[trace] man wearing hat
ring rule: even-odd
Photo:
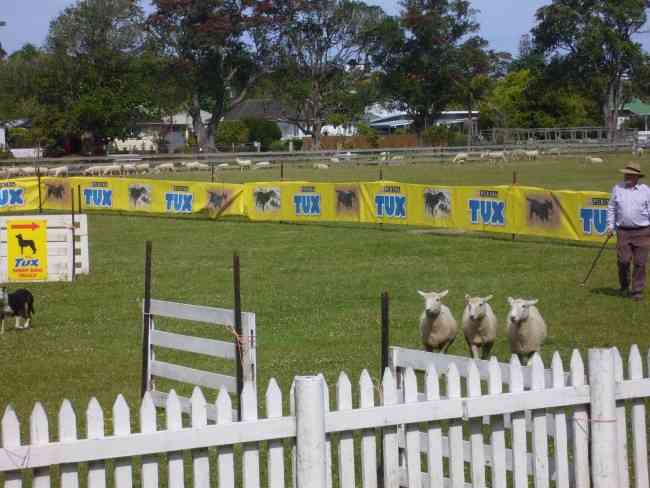
[[[628,162],[624,169],[619,170],[624,174],[624,180],[614,186],[609,202],[607,214],[608,236],[617,233],[617,250],[619,282],[621,295],[626,296],[630,295],[634,300],[642,300],[646,279],[646,264],[650,247],[650,187],[638,182],[644,175],[641,170],[640,164],[636,162]],[[632,279],[630,284],[630,267],[633,262]]]

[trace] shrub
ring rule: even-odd
[[[216,143],[224,145],[242,144],[247,142],[249,138],[249,131],[245,124],[241,121],[224,121],[219,124],[216,136]]]
[[[278,141],[282,138],[282,133],[276,122],[258,119],[244,119],[243,122],[248,130],[248,142],[260,142],[262,151],[268,151],[274,141]]]
[[[358,133],[361,136],[366,138],[371,147],[375,148],[379,147],[379,143],[380,137],[378,131],[365,124],[360,123],[357,127]]]

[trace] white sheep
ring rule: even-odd
[[[469,159],[469,154],[466,152],[458,152],[460,153],[456,154],[452,161],[453,164],[460,164],[464,162]]]
[[[252,160],[245,160],[238,158],[236,158],[236,162],[240,167],[241,171],[247,170],[251,169],[252,164]]]
[[[36,173],[36,168],[31,166],[25,166],[27,167],[22,167],[20,170],[21,173],[20,174],[24,176],[34,176]]]
[[[471,297],[465,294],[465,308],[463,312],[462,321],[463,332],[471,354],[474,359],[487,359],[496,339],[498,325],[496,316],[488,302],[494,296],[480,297]]]
[[[221,163],[217,165],[217,168],[222,169],[228,168],[229,167],[229,163]]]
[[[584,160],[585,164],[600,164],[604,163],[604,160],[602,158],[598,157],[586,156]]]
[[[458,326],[456,321],[453,317],[449,308],[441,303],[441,299],[448,294],[448,290],[439,293],[433,292],[425,292],[418,290],[418,292],[425,300],[425,308],[420,318],[420,329],[422,341],[424,346],[427,351],[431,352],[435,350],[446,353],[449,348],[454,341],[458,331]]]
[[[175,170],[174,163],[168,162],[170,163],[164,163],[157,165],[154,169],[155,172],[166,172],[164,171],[172,172]]]
[[[508,296],[508,302],[510,306],[510,310],[508,314],[508,321],[507,332],[512,354],[517,354],[522,364],[526,364],[528,360],[535,352],[539,352],[547,335],[547,327],[539,311],[535,305],[539,300],[514,299]]]
[[[101,173],[103,176],[112,175],[118,175],[121,173],[122,169],[121,165],[117,164],[110,164],[112,165],[107,165],[101,166]]]
[[[132,163],[126,163],[122,165],[122,170],[123,174],[128,175],[135,174],[137,170],[136,169],[136,165]]]
[[[136,165],[136,169],[137,173],[139,173],[143,174],[149,171],[150,169],[150,164],[148,163],[141,163]]]
[[[260,161],[255,164],[254,169],[263,169],[270,168],[271,166],[271,162],[269,161]]]
[[[329,168],[329,167],[327,164],[323,163],[314,163],[313,166],[313,168],[321,170],[325,170]]]
[[[636,147],[634,148],[633,149],[633,154],[634,156],[639,158],[643,157],[644,153],[644,149],[640,147]]]
[[[530,160],[535,160],[539,157],[540,153],[539,150],[526,150],[525,153],[527,159]]]
[[[490,167],[495,167],[501,163],[499,162],[507,163],[507,155],[505,151],[490,151],[488,154],[488,161]]]
[[[523,160],[521,159],[527,158],[527,151],[526,151],[522,149],[516,149],[512,151],[511,156],[513,160]]]

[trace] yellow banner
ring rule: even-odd
[[[0,182],[0,213],[7,212],[17,212],[35,210],[39,208],[38,201],[39,195],[37,178],[16,178],[18,179],[5,180]]]
[[[10,282],[24,282],[47,281],[47,220],[9,219],[7,223],[7,252],[8,278]]]

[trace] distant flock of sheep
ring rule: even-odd
[[[535,304],[539,301],[508,297],[509,311],[507,317],[507,334],[511,352],[517,355],[524,365],[535,352],[539,352],[547,335],[547,326]],[[495,313],[488,302],[493,296],[473,297],[466,295],[462,319],[462,328],[471,356],[475,359],[488,359],[497,337],[498,323]],[[420,329],[422,341],[425,348],[428,352],[439,351],[446,353],[458,334],[458,325],[449,308],[440,301],[448,294],[448,289],[439,293],[417,291],[425,300],[424,310],[420,318]]]
[[[168,172],[191,171],[210,171],[211,165],[197,161],[176,163],[171,162],[155,164],[145,162],[139,163],[116,163],[97,165],[93,165],[79,169],[77,165],[66,165],[53,167],[39,166],[14,166],[0,168],[0,178],[10,178],[41,175],[46,176],[64,177],[73,174],[88,176],[112,176],[121,175],[126,176],[152,173],[156,174]],[[234,165],[226,162],[214,165],[215,169],[221,170],[231,168],[238,168],[242,170],[251,169],[262,169],[271,167],[271,163],[267,160],[254,163],[250,160],[242,160],[238,158]]]

